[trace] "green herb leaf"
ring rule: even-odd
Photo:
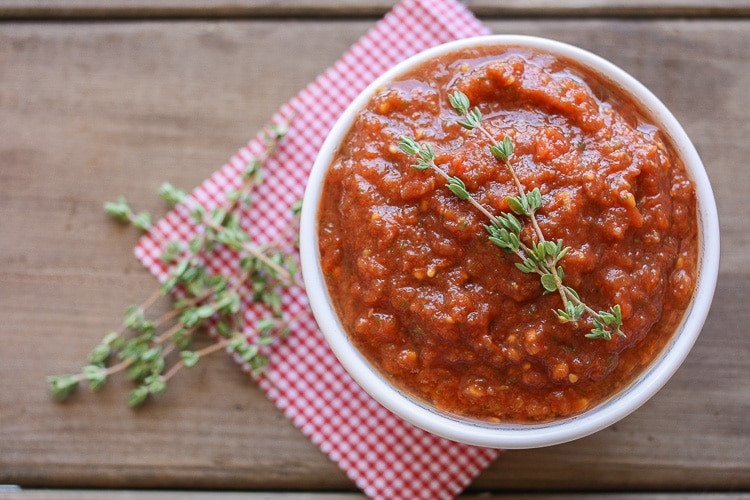
[[[465,120],[461,121],[460,119],[457,123],[467,129],[472,130],[481,126],[482,114],[478,107],[471,110],[465,115]]]
[[[451,177],[448,181],[447,186],[449,190],[461,200],[467,200],[470,196],[463,181],[457,177]]]
[[[205,218],[205,208],[201,205],[196,205],[191,214],[192,221],[196,224],[201,224],[203,221],[204,216]]]
[[[502,214],[497,218],[502,226],[509,231],[519,236],[523,226],[519,219],[511,213],[507,212]]]
[[[103,342],[96,346],[89,355],[88,360],[90,364],[95,365],[100,365],[104,363],[109,358],[111,351],[109,344]]]
[[[158,192],[159,196],[172,206],[176,205],[184,201],[188,197],[187,193],[174,187],[171,183],[167,182],[163,183]]]
[[[170,264],[176,262],[177,259],[181,252],[181,244],[177,241],[170,241],[165,247],[159,259],[166,264]]]
[[[139,406],[144,403],[149,395],[149,391],[147,386],[142,385],[132,390],[128,398],[128,405],[131,407],[135,407]]]
[[[107,374],[105,370],[100,366],[92,365],[88,365],[83,368],[83,373],[85,376],[91,391],[96,391],[102,387],[105,383],[107,379]]]
[[[215,308],[213,304],[206,304],[199,307],[195,310],[195,314],[201,319],[205,319],[210,317],[216,312]]]
[[[265,130],[266,149],[247,164],[242,185],[228,196],[225,203],[207,213],[204,207],[196,203],[192,205],[189,221],[193,226],[187,245],[176,240],[166,244],[160,259],[171,266],[169,275],[159,290],[141,304],[128,308],[120,331],[109,333],[89,354],[88,363],[78,374],[49,377],[48,381],[53,397],[66,399],[84,380],[92,390],[98,390],[113,373],[124,373],[127,378],[140,384],[129,394],[128,402],[132,407],[142,404],[150,394],[161,394],[166,388],[167,382],[179,369],[192,366],[202,357],[211,353],[226,351],[229,343],[244,326],[243,299],[256,301],[253,307],[263,308],[276,319],[255,340],[258,344],[269,345],[276,339],[289,334],[288,321],[283,316],[281,292],[285,286],[299,285],[294,250],[289,250],[287,241],[298,241],[295,221],[290,221],[288,234],[273,243],[255,244],[240,223],[240,213],[252,200],[254,187],[262,181],[263,165],[272,155],[279,140],[286,134],[287,126],[283,123],[270,126]],[[145,212],[135,215],[123,197],[117,201],[103,204],[105,211],[119,221],[130,223],[135,228],[148,231],[152,224],[151,215]],[[238,251],[240,268],[230,276],[215,274],[206,266],[212,252],[219,248],[225,252],[224,244]],[[269,362],[258,351],[258,345],[251,345],[240,335],[235,347],[254,373]],[[199,350],[188,350],[203,323],[209,319],[219,335],[214,343]],[[187,201],[188,194],[164,182],[159,190],[159,196],[171,205]],[[171,301],[173,308],[170,312],[158,314],[153,321],[147,318],[147,311],[164,297]],[[419,146],[419,160],[428,163],[434,161],[434,152],[429,145]],[[298,199],[290,208],[293,216],[298,217],[301,203]],[[180,361],[173,363],[169,355],[176,347],[180,352]],[[244,292],[245,286],[256,292],[250,296]],[[175,298],[167,295],[177,290]],[[115,358],[118,362],[107,366]]]
[[[543,286],[546,292],[555,292],[557,289],[557,285],[554,276],[551,274],[545,274],[540,277]]]
[[[125,223],[129,223],[133,213],[128,203],[125,198],[121,197],[115,202],[106,202],[104,205],[104,209],[107,214],[119,221]]]
[[[298,199],[291,205],[290,210],[293,216],[297,216],[301,213],[303,200],[302,199]]]
[[[256,330],[261,334],[265,334],[269,333],[275,329],[277,325],[277,320],[273,318],[261,318],[256,324]]]
[[[154,374],[146,378],[145,383],[147,387],[150,394],[158,395],[164,393],[167,387],[166,382],[163,376],[158,374]]]
[[[565,310],[557,310],[556,313],[559,320],[564,323],[571,322],[577,322],[585,312],[585,304],[575,304],[572,302],[567,302]]]
[[[535,188],[527,194],[527,199],[529,207],[529,213],[535,213],[542,205],[542,197],[539,188]]]
[[[524,194],[516,196],[510,196],[506,198],[506,201],[513,212],[518,215],[525,216],[529,216],[530,214],[529,206],[527,198]]]
[[[211,213],[209,217],[212,224],[217,226],[221,226],[228,214],[227,210],[224,208],[215,208]]]
[[[510,137],[506,135],[502,141],[495,144],[488,146],[493,156],[498,160],[503,162],[507,162],[514,152],[514,145]]]
[[[419,170],[426,170],[434,166],[435,154],[431,146],[427,144],[423,145],[406,136],[402,136],[398,146],[404,152],[408,154],[417,156],[417,163],[410,166]]]
[[[470,106],[470,102],[466,94],[460,91],[456,91],[452,94],[449,94],[449,101],[451,105],[458,115],[463,115],[467,114]]]
[[[398,144],[399,148],[405,153],[409,155],[419,155],[421,151],[421,146],[416,141],[411,138],[407,136],[402,136]]]
[[[70,397],[70,396],[77,388],[79,384],[79,379],[74,375],[59,375],[57,376],[51,376],[47,378],[51,391],[53,397],[59,400],[64,400]]]
[[[520,262],[516,262],[515,265],[518,269],[525,273],[529,274],[534,273],[538,270],[538,265],[533,259],[527,258]]]
[[[417,163],[413,167],[422,170],[433,168],[447,180],[446,187],[461,200],[466,200],[490,219],[491,223],[485,226],[489,242],[510,254],[516,255],[522,260],[513,264],[522,272],[539,274],[544,293],[558,293],[565,307],[552,311],[560,321],[575,323],[588,312],[595,327],[585,336],[591,338],[601,338],[609,340],[613,334],[625,336],[621,329],[622,321],[619,305],[612,306],[609,311],[595,312],[581,301],[579,294],[571,288],[562,284],[565,277],[564,269],[557,264],[572,248],[563,245],[562,239],[555,242],[546,239],[536,219],[536,212],[543,206],[543,198],[539,187],[527,192],[518,177],[510,160],[515,151],[515,146],[510,136],[505,135],[502,141],[494,142],[491,134],[482,124],[482,112],[476,107],[472,108],[467,95],[457,90],[448,96],[451,106],[457,114],[464,118],[457,123],[470,130],[479,129],[484,137],[490,140],[489,148],[494,158],[502,162],[511,174],[518,195],[506,197],[506,201],[511,211],[495,216],[472,197],[461,179],[450,176],[436,165],[434,152],[429,144],[421,144],[404,135],[398,145],[404,153],[417,157]],[[534,237],[522,244],[523,223],[516,215],[528,218],[531,223],[530,232]]]
[[[248,163],[242,175],[244,179],[253,179],[257,183],[261,183],[261,177],[260,179],[262,163],[257,159],[254,159]]]
[[[197,352],[184,350],[180,352],[180,357],[182,362],[186,368],[190,368],[196,365],[200,358],[200,356]]]
[[[187,328],[191,328],[197,325],[201,318],[198,314],[196,308],[188,308],[181,313],[179,317],[180,322]]]
[[[151,229],[152,223],[152,218],[149,212],[141,212],[132,219],[132,223],[134,227],[142,231],[147,231]]]

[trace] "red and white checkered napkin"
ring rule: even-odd
[[[499,451],[464,445],[437,437],[412,426],[379,405],[350,378],[329,349],[309,311],[304,291],[293,288],[283,299],[286,312],[291,316],[299,315],[291,337],[271,349],[269,372],[258,381],[263,390],[294,424],[347,473],[368,496],[381,499],[454,498],[498,455]],[[272,240],[286,227],[290,216],[288,208],[294,201],[302,197],[307,176],[325,136],[347,105],[377,76],[404,58],[432,46],[456,39],[488,33],[487,29],[456,0],[405,0],[397,5],[340,59],[279,111],[271,122],[281,122],[294,115],[288,134],[274,157],[267,162],[263,196],[258,196],[248,214],[243,217],[245,227],[258,243]],[[190,209],[182,204],[168,214],[136,247],[136,255],[149,270],[162,281],[168,272],[159,256],[166,243],[174,238],[185,240],[191,238]],[[190,195],[208,210],[224,204],[229,192],[241,185],[241,171],[262,150],[263,140],[261,134],[239,150],[229,162]],[[237,255],[227,251],[207,264],[217,272],[230,273],[237,265]],[[259,312],[248,303],[245,308],[249,335]]]

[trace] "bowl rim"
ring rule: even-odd
[[[377,401],[398,416],[418,427],[442,437],[467,444],[493,448],[517,449],[555,445],[581,438],[608,427],[636,410],[661,389],[681,365],[694,345],[706,320],[716,286],[719,267],[719,231],[718,216],[711,185],[700,156],[683,128],[668,108],[648,89],[632,76],[611,62],[589,51],[560,41],[535,36],[507,34],[465,38],[439,45],[421,52],[398,63],[375,80],[347,107],[327,136],[313,165],[303,199],[300,227],[300,245],[301,267],[309,302],[315,318],[328,344],[342,365],[358,384]],[[660,356],[627,388],[608,400],[581,414],[561,420],[538,424],[496,424],[462,418],[440,412],[396,389],[379,373],[351,343],[336,314],[320,266],[317,217],[323,181],[340,143],[351,127],[358,112],[364,108],[377,89],[416,65],[437,56],[472,47],[497,46],[528,48],[573,61],[621,89],[642,104],[651,119],[669,138],[695,184],[699,223],[699,252],[698,275],[694,297],[677,331]]]

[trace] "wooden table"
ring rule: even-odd
[[[0,5],[0,424],[0,484],[21,486],[23,493],[0,487],[0,498],[101,498],[95,488],[110,488],[111,498],[131,498],[126,490],[150,490],[144,497],[232,498],[235,490],[255,492],[241,498],[361,498],[351,481],[282,416],[245,374],[225,356],[213,356],[178,378],[159,400],[135,411],[125,406],[126,382],[116,382],[101,393],[81,392],[66,404],[54,403],[48,395],[45,376],[76,370],[104,333],[118,324],[126,307],[145,298],[156,287],[153,279],[132,257],[136,234],[110,221],[101,210],[102,203],[124,193],[136,207],[164,213],[155,191],[165,179],[188,190],[201,182],[253,135],[276,109],[340,56],[393,5],[389,0],[207,1],[198,6],[187,0],[158,2],[74,0],[61,7],[54,0],[10,0]],[[476,0],[467,3],[495,33],[520,33],[549,36],[593,50],[628,70],[658,94],[682,121],[704,159],[718,201],[723,242],[721,272],[713,308],[699,342],[680,371],[652,401],[617,425],[577,442],[544,449],[506,452],[469,487],[466,498],[483,492],[549,494],[654,493],[677,497],[688,492],[734,498],[750,490],[750,320],[750,251],[750,208],[750,1],[644,0],[578,1]]]

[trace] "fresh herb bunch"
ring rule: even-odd
[[[77,374],[50,376],[48,380],[53,396],[59,399],[67,399],[84,380],[92,391],[100,389],[112,375],[122,372],[136,384],[128,398],[129,406],[139,406],[150,396],[164,393],[169,380],[183,368],[191,368],[202,358],[214,352],[227,351],[237,357],[254,376],[260,375],[269,362],[263,348],[290,334],[292,318],[284,317],[281,305],[281,294],[286,287],[303,286],[299,277],[296,249],[290,248],[288,232],[269,244],[257,245],[240,225],[239,212],[251,204],[255,188],[262,183],[264,165],[286,133],[288,123],[265,129],[265,149],[245,168],[242,186],[230,194],[226,205],[208,212],[184,192],[165,182],[158,194],[169,204],[194,203],[191,215],[196,234],[188,242],[174,241],[167,244],[160,258],[170,269],[166,281],[144,303],[129,307],[119,329],[106,335],[88,356],[88,364]],[[124,198],[103,205],[109,215],[142,231],[148,231],[152,226],[150,213],[135,213]],[[221,247],[227,247],[237,252],[240,260],[237,272],[230,277],[211,273],[206,264],[210,254]],[[240,300],[249,294],[266,312],[251,329],[247,329]],[[210,345],[196,351],[190,348],[197,334],[208,326],[215,334]],[[148,312],[160,299],[172,300],[171,310],[156,319],[149,319]],[[294,214],[288,231],[293,232],[300,206],[299,202],[290,208]]]
[[[617,304],[606,311],[597,311],[588,306],[574,289],[563,284],[565,274],[560,262],[571,249],[560,240],[554,242],[546,239],[536,219],[536,212],[542,207],[543,199],[540,190],[536,187],[528,193],[518,178],[510,160],[514,152],[514,144],[507,134],[502,141],[497,141],[482,124],[482,113],[478,107],[471,107],[468,97],[459,90],[448,96],[452,107],[461,118],[457,123],[469,130],[476,130],[484,136],[489,143],[489,149],[493,157],[504,165],[511,176],[518,194],[506,198],[511,211],[496,216],[480,204],[468,191],[463,181],[459,177],[449,175],[435,163],[436,155],[430,144],[420,143],[404,135],[398,145],[403,152],[416,157],[416,163],[412,167],[421,170],[433,169],[446,180],[446,187],[460,199],[468,202],[490,220],[490,224],[485,226],[491,243],[521,259],[515,265],[521,272],[539,275],[544,293],[558,293],[564,307],[553,312],[561,322],[576,324],[587,314],[594,326],[585,337],[610,340],[613,335],[626,336],[622,329],[621,307]],[[529,220],[534,237],[528,243],[521,240],[523,225],[519,217]]]

